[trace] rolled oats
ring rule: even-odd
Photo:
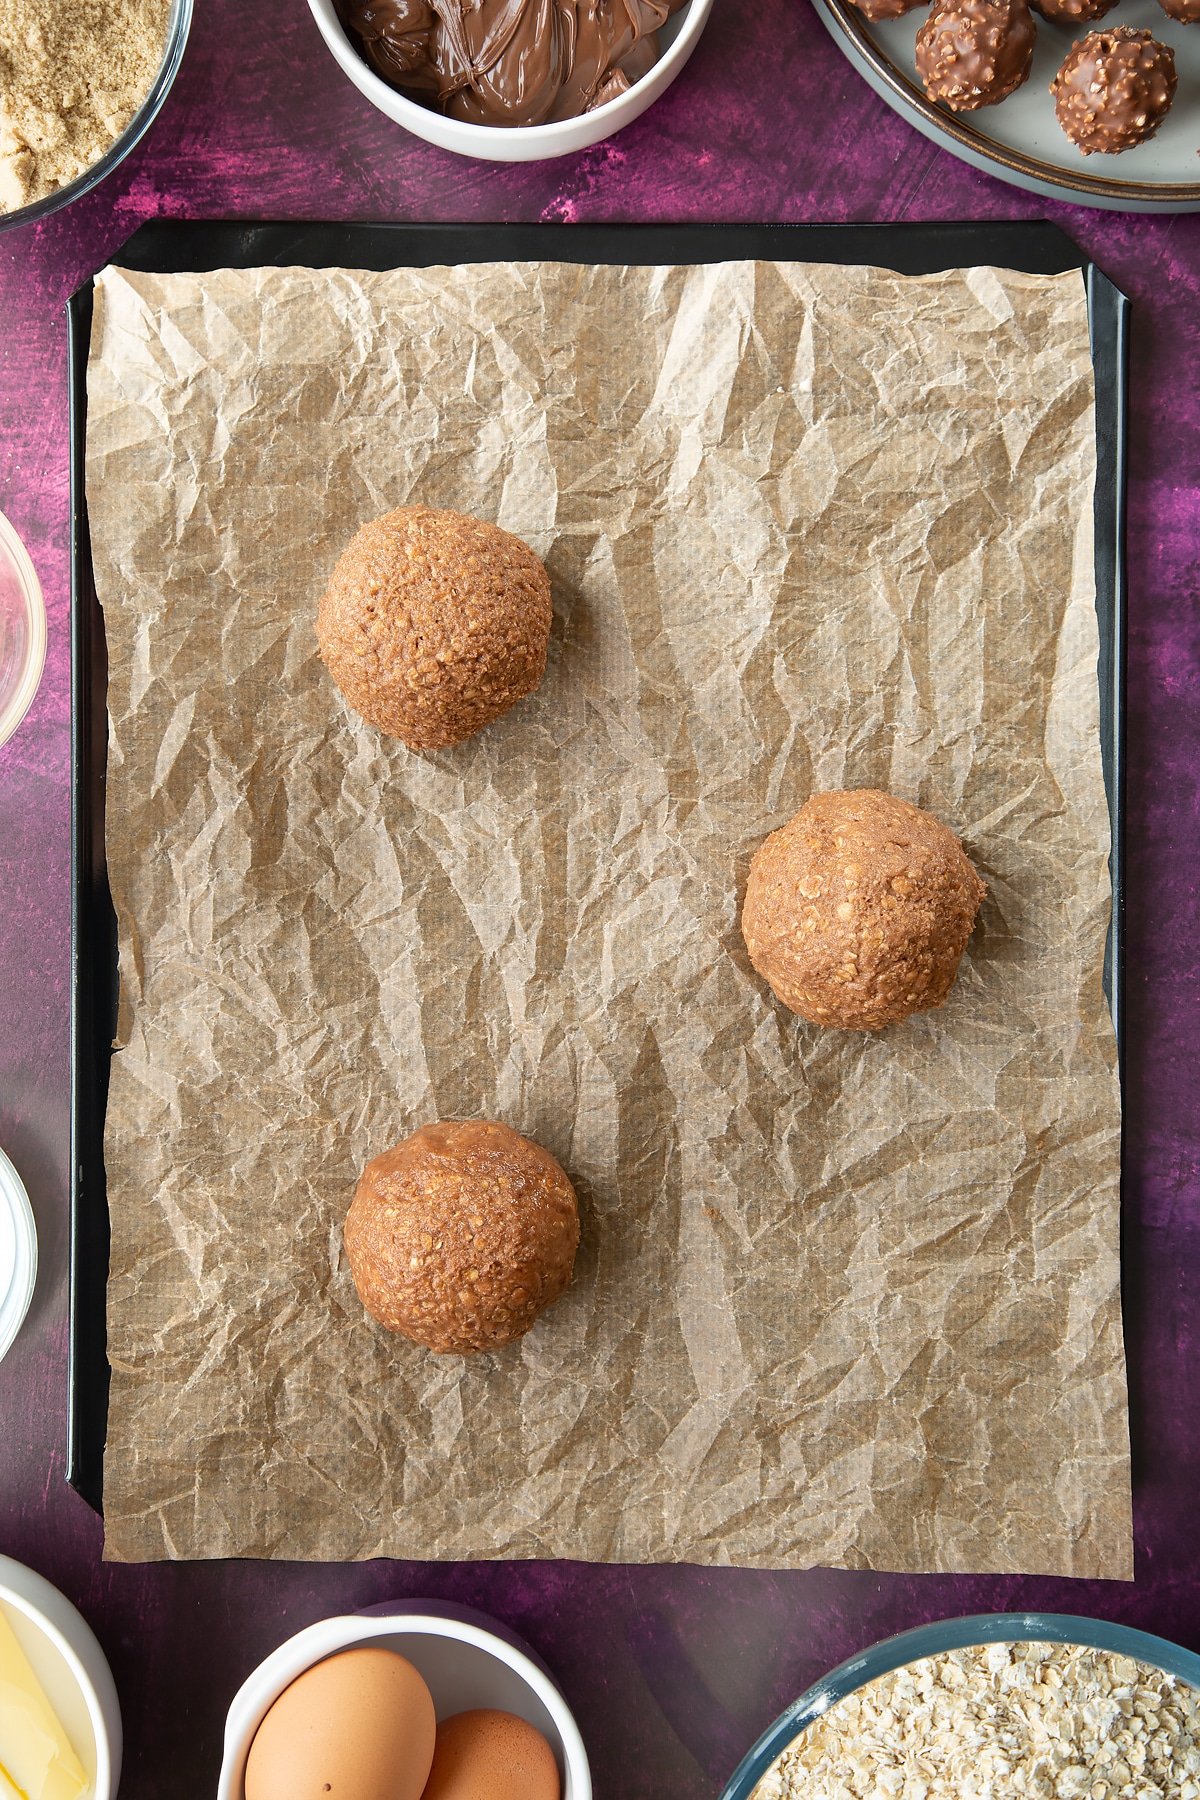
[[[1014,1642],[950,1651],[906,1665],[836,1702],[786,1750],[756,1786],[753,1800],[988,1800],[1200,1800],[1200,1694],[1171,1675],[1126,1657],[1087,1648],[1042,1642]]]

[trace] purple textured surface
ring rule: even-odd
[[[1033,1607],[1110,1615],[1200,1648],[1200,1412],[1191,1351],[1200,1320],[1200,1120],[1196,1014],[1200,953],[1197,853],[1200,842],[1200,219],[1106,215],[1044,203],[969,171],[896,120],[841,59],[805,0],[718,0],[707,35],[676,87],[619,139],[568,160],[527,169],[478,165],[424,147],[371,111],[331,64],[302,0],[201,0],[180,79],[149,139],[94,195],[37,226],[0,234],[0,504],[27,541],[47,594],[51,638],[45,680],[27,722],[0,755],[0,1140],[24,1176],[38,1219],[43,1264],[30,1322],[0,1371],[0,1548],[42,1570],[79,1604],[109,1652],[126,1713],[126,1800],[185,1800],[214,1791],[227,1700],[251,1666],[286,1635],[320,1616],[411,1593],[460,1600],[508,1620],[556,1670],[590,1747],[599,1800],[689,1800],[714,1794],[757,1732],[816,1675],[878,1636],[953,1612]],[[1126,1283],[1136,1490],[1137,1579],[1135,1584],[578,1566],[280,1565],[102,1566],[100,1524],[64,1485],[68,989],[68,507],[65,297],[111,256],[141,220],[156,215],[400,219],[870,220],[1053,217],[1135,300],[1129,554],[1130,582]]]

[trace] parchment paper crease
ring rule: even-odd
[[[1078,274],[1041,278],[982,268],[918,280],[862,269],[733,263],[709,268],[470,267],[379,275],[285,269],[165,277],[108,270],[98,283],[89,389],[87,499],[110,657],[109,868],[120,924],[121,1018],[107,1126],[112,1396],[105,1475],[110,1557],[533,1557],[1130,1575],[1131,1529],[1118,1264],[1118,1093],[1101,981],[1109,841],[1099,758],[1092,540],[1094,425],[1084,297]],[[868,783],[918,801],[960,830],[991,891],[949,1005],[874,1038],[812,1029],[781,1012],[748,967],[736,923],[749,854],[815,788]],[[540,693],[472,743],[422,759],[352,717],[315,656],[313,609],[332,563],[360,521],[413,499],[494,517],[547,559],[557,607],[549,667]],[[519,1347],[476,1361],[436,1358],[377,1329],[362,1314],[340,1251],[340,1226],[362,1161],[435,1115],[497,1115],[548,1145],[579,1185],[586,1225],[575,1287]]]

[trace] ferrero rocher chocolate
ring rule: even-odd
[[[1119,0],[1028,0],[1032,7],[1044,18],[1052,23],[1069,26],[1097,20],[1107,14],[1117,4]]]
[[[1159,4],[1168,16],[1181,23],[1200,23],[1200,0],[1159,0]]]
[[[1096,152],[1114,154],[1137,146],[1153,136],[1169,111],[1177,84],[1173,49],[1155,40],[1150,31],[1117,27],[1090,33],[1073,45],[1051,85],[1058,120],[1067,137],[1086,155]]]
[[[1026,0],[938,0],[917,34],[915,49],[916,69],[929,96],[956,111],[969,111],[1003,101],[1025,82],[1030,72],[1036,31]]]
[[[863,15],[873,22],[898,18],[913,10],[918,6],[926,3],[926,0],[852,0],[852,2]]]

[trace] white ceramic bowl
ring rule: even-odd
[[[0,746],[7,742],[22,720],[37,691],[43,670],[47,641],[46,618],[42,591],[34,568],[19,534],[0,512]]]
[[[0,1149],[0,1362],[4,1358],[26,1317],[34,1293],[37,1269],[37,1241],[35,1221],[25,1188],[7,1155]]]
[[[424,140],[455,153],[494,162],[526,162],[553,158],[584,149],[605,139],[640,116],[671,84],[691,55],[710,15],[712,0],[692,0],[665,26],[659,38],[666,46],[657,64],[625,93],[582,117],[529,127],[492,127],[454,120],[401,95],[369,67],[341,25],[333,0],[309,0],[309,5],[325,43],[343,72],[367,99],[386,116]]]
[[[122,1757],[122,1725],[116,1689],[105,1655],[86,1621],[58,1589],[28,1567],[8,1557],[0,1556],[0,1603],[46,1695],[92,1782],[87,1800],[116,1800]]]
[[[314,1663],[351,1646],[369,1645],[393,1649],[412,1661],[430,1688],[438,1719],[472,1708],[490,1707],[516,1714],[537,1727],[555,1750],[563,1782],[563,1800],[592,1800],[590,1770],[582,1739],[564,1698],[548,1674],[506,1629],[464,1608],[432,1601],[374,1608],[365,1613],[322,1620],[289,1639],[259,1665],[238,1690],[228,1712],[217,1800],[244,1800],[244,1772],[251,1742],[266,1712],[287,1686]]]

